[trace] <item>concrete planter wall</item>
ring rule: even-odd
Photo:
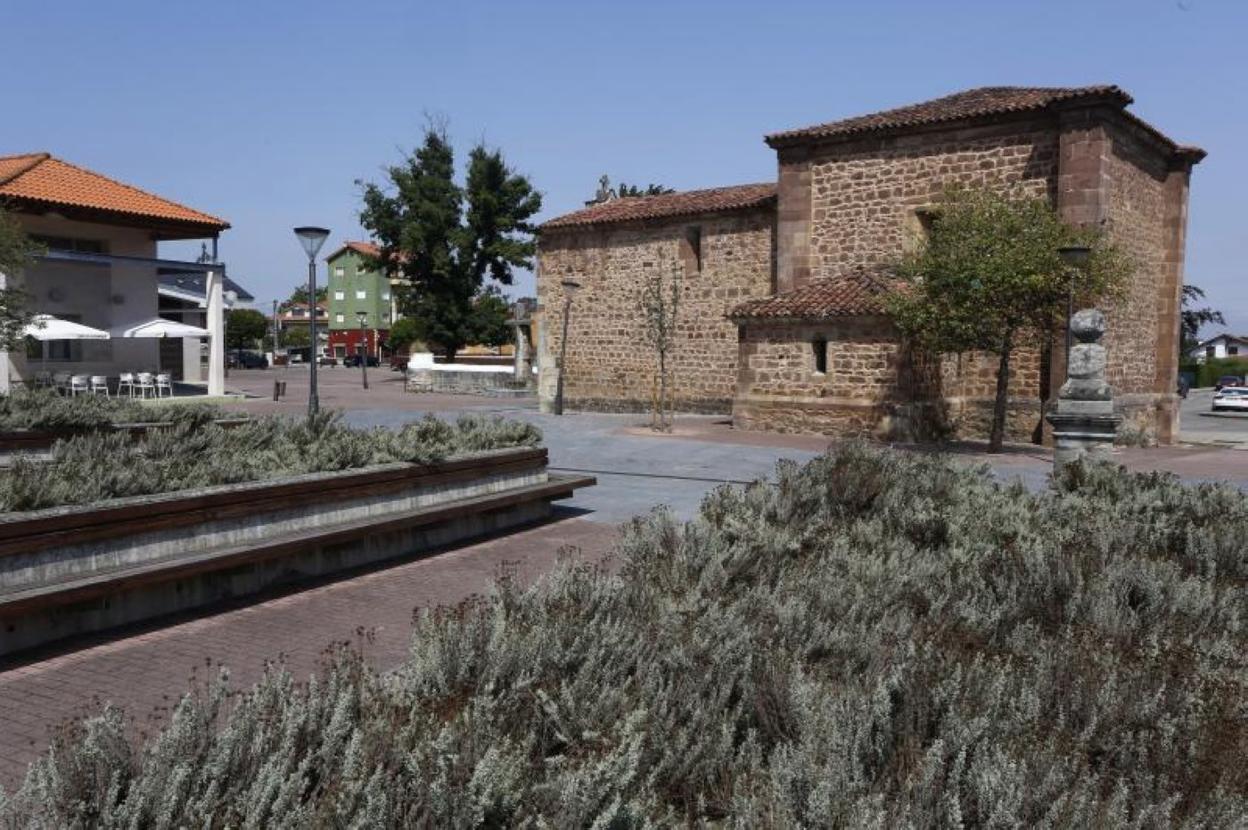
[[[63,507],[0,516],[0,656],[67,637],[199,607],[280,585],[412,554],[549,516],[551,501],[571,495],[575,488],[593,483],[593,479],[548,475],[545,449],[509,449],[463,457],[431,465],[397,464],[136,498],[119,499],[88,506]]]

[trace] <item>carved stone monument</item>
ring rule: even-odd
[[[1105,315],[1099,309],[1084,309],[1074,314],[1070,320],[1071,333],[1077,342],[1070,350],[1067,363],[1067,379],[1059,390],[1056,408],[1045,416],[1052,426],[1055,446],[1054,464],[1060,466],[1083,457],[1093,460],[1108,460],[1122,416],[1114,413],[1113,392],[1105,378],[1107,359],[1106,347],[1100,342],[1106,330]]]

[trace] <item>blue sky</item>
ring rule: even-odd
[[[1248,333],[1248,288],[1244,260],[1248,62],[1241,42],[1248,29],[1248,3],[1204,0],[1135,0],[1131,2],[503,2],[205,3],[6,0],[0,154],[44,150],[226,218],[234,225],[221,242],[231,273],[264,301],[285,297],[306,268],[290,227],[318,223],[334,229],[331,244],[359,236],[357,179],[373,179],[419,141],[428,114],[444,118],[463,151],[480,139],[502,148],[511,165],[528,174],[545,197],[544,217],[566,212],[591,196],[599,175],[681,189],[775,179],[775,155],[761,142],[764,133],[901,105],[975,86],[1119,84],[1135,97],[1134,111],[1180,142],[1200,144],[1211,153],[1193,176],[1186,279],[1205,288],[1235,330]]]

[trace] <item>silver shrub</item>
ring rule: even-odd
[[[361,430],[346,427],[337,413],[324,412],[312,419],[295,421],[276,417],[259,418],[228,430],[214,423],[205,412],[188,410],[173,420],[173,426],[149,433],[145,440],[137,443],[121,433],[91,433],[56,442],[50,463],[19,457],[0,471],[0,512],[96,502],[111,498],[143,495],[318,472],[330,472],[392,462],[430,463],[458,455],[495,449],[537,446],[541,440],[541,431],[531,425],[495,417],[466,416],[451,424],[430,416],[396,431],[383,429]]]
[[[1040,495],[995,484],[988,473],[949,461],[850,446],[802,466],[780,464],[775,485],[718,490],[707,498],[697,519],[682,525],[660,510],[626,525],[611,568],[582,563],[573,556],[527,590],[503,573],[490,595],[419,615],[407,662],[382,676],[346,646],[331,650],[316,678],[300,685],[278,666],[246,693],[230,696],[226,680],[184,698],[166,730],[140,747],[129,744],[118,712],[67,725],[19,791],[0,804],[6,826],[469,827],[621,828],[681,825],[756,827],[1228,827],[1248,824],[1248,497],[1227,487],[1181,485],[1168,476],[1138,476],[1108,467],[1075,467]]]

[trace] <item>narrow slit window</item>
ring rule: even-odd
[[[701,273],[702,267],[702,231],[701,226],[690,226],[685,228],[684,240],[681,246],[686,275],[691,276]]]
[[[814,358],[814,372],[821,375],[827,373],[828,356],[827,341],[822,338],[817,338],[811,342]]]

